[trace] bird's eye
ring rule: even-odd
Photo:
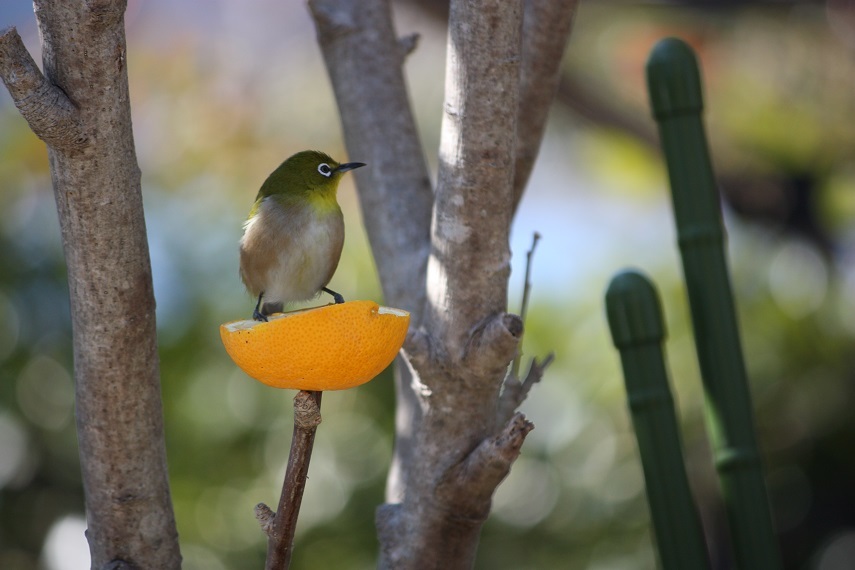
[[[332,174],[332,170],[330,166],[329,165],[325,163],[321,163],[318,167],[318,172],[322,175],[326,177],[328,177]]]

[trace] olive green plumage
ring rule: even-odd
[[[249,292],[259,299],[252,317],[266,321],[266,316],[281,310],[286,303],[312,299],[322,291],[332,294],[337,302],[343,302],[341,296],[326,288],[334,273],[340,258],[344,237],[344,226],[342,213],[336,199],[338,185],[343,173],[365,165],[361,163],[340,164],[320,151],[303,151],[290,157],[271,173],[261,186],[244,227],[244,234],[240,241],[240,275]]]

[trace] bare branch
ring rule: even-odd
[[[472,568],[481,527],[489,513],[491,498],[497,486],[506,476],[519,453],[526,436],[534,427],[522,414],[517,414],[498,434],[485,439],[455,465],[449,467],[430,493],[424,496],[411,498],[408,505],[384,505],[377,510],[376,521],[382,554],[379,567],[385,569],[420,568],[440,568],[451,570],[464,570]]]
[[[46,79],[39,69],[24,45],[16,29],[12,27],[0,32],[0,74],[15,104],[36,135],[51,147],[70,152],[81,149],[88,142],[80,122],[79,112],[63,91]]]
[[[378,509],[376,521],[381,549],[379,568],[472,568],[481,527],[489,510],[491,495],[514,461],[531,426],[522,415],[512,416],[496,430],[496,411],[502,380],[519,344],[523,320],[506,312],[509,268],[509,228],[516,202],[514,175],[517,148],[524,146],[533,158],[538,150],[532,139],[542,135],[542,125],[520,143],[516,112],[523,106],[520,96],[523,9],[521,0],[451,1],[445,101],[437,192],[431,196],[414,128],[400,129],[399,114],[412,124],[399,67],[407,51],[393,34],[387,1],[309,0],[321,44],[339,104],[351,157],[368,162],[379,160],[376,171],[357,173],[364,214],[387,302],[421,302],[404,346],[407,368],[399,367],[395,454],[388,482],[387,503]],[[552,57],[557,34],[551,31],[543,46],[534,40],[529,57]],[[529,76],[532,91],[545,72],[539,69]],[[527,391],[537,374],[533,372],[517,391]],[[414,176],[383,180],[380,175],[399,176],[402,168]],[[531,120],[544,122],[551,92],[541,113]],[[384,75],[383,65],[395,68],[391,82]],[[428,234],[424,215],[434,203]],[[417,255],[415,264],[401,265],[411,253]],[[397,94],[390,99],[384,83]],[[530,93],[536,106],[542,99]]]
[[[515,412],[524,401],[534,384],[540,381],[546,369],[554,359],[554,354],[550,353],[541,363],[533,359],[525,379],[521,382],[516,374],[512,372],[507,375],[503,383],[503,387],[498,406],[496,425],[500,426],[508,422]]]
[[[480,321],[506,309],[510,254],[508,242],[513,196],[513,179],[516,113],[507,111],[518,107],[521,21],[521,3],[493,0],[479,3],[452,2],[450,13],[445,102],[440,149],[440,161],[435,210],[432,225],[432,250],[428,265],[428,331],[452,346],[465,346],[469,334]]]
[[[560,76],[560,65],[572,25],[578,0],[526,0],[523,21],[523,37],[521,79],[516,147],[516,159],[514,179],[514,211],[518,205],[526,186],[541,144],[546,125],[549,110],[555,94]]]
[[[495,408],[502,377],[515,352],[522,326],[518,317],[506,313],[509,256],[508,237],[513,205],[513,175],[516,120],[514,111],[518,105],[520,32],[522,25],[521,3],[496,0],[475,4],[461,0],[452,2],[449,29],[445,108],[440,154],[440,172],[431,230],[432,250],[428,265],[427,298],[423,326],[407,340],[406,350],[416,374],[409,389],[419,395],[420,417],[397,428],[412,449],[403,473],[399,505],[385,505],[377,511],[378,536],[381,546],[380,568],[472,568],[480,530],[489,508],[489,499],[500,479],[489,465],[511,464],[504,452],[512,446],[498,445],[494,437]],[[451,482],[465,470],[468,485],[482,485],[463,502],[456,501],[467,493]]]
[[[533,257],[537,244],[541,237],[536,231],[533,235],[531,248],[526,255],[526,265],[524,277],[524,285],[520,313],[520,318],[524,324],[527,316],[528,305],[531,288],[530,275],[531,277],[531,269],[533,262]],[[512,365],[511,373],[515,378],[519,378],[519,368],[522,356],[522,350],[518,350]]]
[[[34,0],[42,46],[43,76],[12,29],[0,34],[0,71],[17,105],[34,130],[46,142],[66,261],[73,332],[76,420],[88,525],[87,533],[93,568],[179,568],[181,559],[167,475],[156,339],[155,305],[138,167],[135,155],[125,61],[126,43],[123,19],[124,1],[65,2]]]
[[[345,138],[350,158],[368,163],[366,167],[355,172],[363,217],[382,285],[386,303],[410,311],[414,328],[419,325],[424,304],[425,274],[429,243],[430,219],[433,197],[427,168],[407,95],[402,68],[406,53],[415,47],[414,39],[400,42],[394,32],[388,0],[310,0],[309,5],[341,115]]]
[[[533,257],[538,243],[542,236],[538,232],[534,232],[532,239],[532,244],[526,255],[526,267],[524,277],[524,286],[523,295],[520,312],[520,316],[524,321],[527,316],[527,314],[531,285],[532,285],[530,280],[531,274],[531,270],[533,263]]]
[[[523,414],[517,413],[504,426],[501,432],[494,436],[485,440],[468,455],[464,461],[448,471],[437,488],[437,495],[442,503],[461,506],[456,515],[469,518],[486,518],[489,512],[490,499],[499,483],[507,476],[513,463],[519,455],[523,443],[528,433],[534,429],[534,424],[528,421]]]
[[[533,384],[539,382],[547,366],[552,362],[554,356],[551,352],[542,363],[538,364],[537,360],[533,359],[526,379],[520,383],[519,376],[519,368],[522,357],[522,351],[518,350],[511,367],[504,380],[502,393],[499,399],[496,418],[496,425],[501,426],[510,420],[516,410],[526,398]],[[533,236],[531,248],[527,253],[523,295],[520,313],[520,318],[523,323],[527,315],[531,284],[530,280],[533,257],[537,244],[541,237],[536,231]]]
[[[425,276],[430,243],[430,225],[433,195],[426,163],[407,96],[402,67],[410,42],[401,42],[394,33],[389,0],[310,0],[309,4],[316,26],[318,37],[337,100],[350,157],[369,164],[355,172],[364,223],[375,259],[386,303],[411,312],[411,330],[419,330],[425,303]],[[390,500],[397,500],[406,493],[407,481],[403,467],[411,459],[413,426],[420,422],[422,405],[412,385],[420,385],[399,357],[396,368],[396,444],[387,491]]]
[[[293,551],[293,541],[298,516],[306,483],[316,430],[321,421],[320,408],[322,392],[299,391],[294,400],[294,427],[289,457],[278,507],[273,520],[272,528],[266,531],[262,521],[262,529],[269,535],[266,564],[266,570],[288,570]],[[258,505],[255,512],[258,519]]]

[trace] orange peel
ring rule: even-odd
[[[340,390],[358,386],[372,379],[390,364],[403,344],[408,328],[410,316],[408,312],[398,309],[383,307],[372,301],[353,301],[344,303],[269,316],[269,323],[243,319],[220,325],[221,339],[228,354],[237,365],[251,377],[269,386],[302,390]]]

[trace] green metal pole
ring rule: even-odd
[[[724,248],[724,232],[719,201],[701,118],[702,104],[700,72],[693,52],[687,44],[675,38],[666,38],[654,47],[647,64],[647,79],[653,113],[659,125],[660,138],[667,164],[684,273],[691,309],[697,352],[706,395],[706,414],[734,544],[737,566],[743,570],[781,569],[780,555],[772,522],[754,428],[753,413]]]
[[[663,356],[662,345],[665,333],[658,296],[654,286],[647,278],[637,272],[625,272],[613,277],[606,294],[607,315],[614,343],[620,352],[629,404],[645,477],[648,499],[662,568],[666,570],[702,570],[710,568],[701,525],[691,494],[685,470],[676,416]]]

